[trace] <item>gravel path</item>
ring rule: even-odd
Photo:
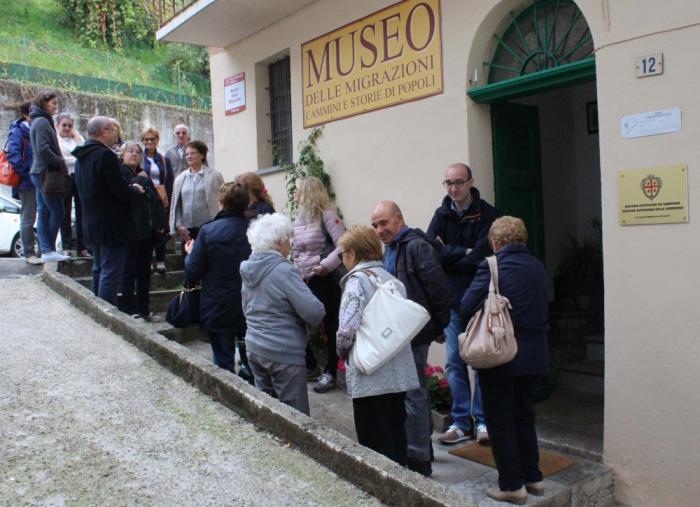
[[[378,501],[291,447],[255,427],[179,379],[112,332],[96,324],[33,277],[5,279],[0,285],[0,301],[4,301],[0,331],[0,505],[241,505],[245,506],[304,505],[379,505]]]

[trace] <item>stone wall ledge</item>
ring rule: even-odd
[[[388,505],[435,506],[465,506],[476,505],[450,489],[403,467],[331,429],[321,425],[309,417],[265,394],[229,372],[217,367],[212,363],[154,331],[149,324],[138,321],[119,311],[113,306],[96,297],[86,288],[58,271],[55,264],[44,265],[43,282],[97,322],[118,334],[154,359],[161,365],[218,402],[241,415],[261,429],[287,441],[318,462]]]

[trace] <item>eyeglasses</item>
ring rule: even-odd
[[[126,153],[134,155],[141,155],[142,152],[139,150],[127,150]]]
[[[103,129],[104,130],[106,130],[119,133],[119,129],[115,127],[108,127]]]
[[[142,142],[149,142],[156,141],[156,138],[150,137],[148,138],[141,138]]]
[[[471,177],[470,179],[444,180],[442,183],[445,188],[448,188],[452,186],[462,187],[463,186],[470,181],[471,181]]]

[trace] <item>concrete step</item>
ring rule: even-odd
[[[602,396],[604,392],[604,361],[588,359],[561,365],[558,368],[560,375],[559,379],[561,387],[569,391],[593,394]]]
[[[184,283],[184,271],[169,271],[164,275],[153,274],[151,277],[151,292],[155,291],[176,290],[181,290]],[[91,288],[92,280],[92,276],[82,276],[80,277],[73,277],[76,281],[87,288]]]
[[[92,258],[76,258],[69,261],[59,263],[59,272],[73,278],[86,277],[91,276],[92,266]],[[171,254],[166,254],[165,262],[167,271],[182,271],[184,268],[184,261],[182,255],[178,253],[173,253]]]

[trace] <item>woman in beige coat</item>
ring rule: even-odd
[[[170,230],[179,236],[183,245],[191,239],[195,239],[200,228],[203,224],[212,220],[219,211],[219,188],[224,182],[222,175],[217,171],[207,165],[207,157],[208,149],[205,143],[198,141],[190,141],[185,148],[185,158],[189,168],[184,171],[175,179],[171,203],[170,216]]]

